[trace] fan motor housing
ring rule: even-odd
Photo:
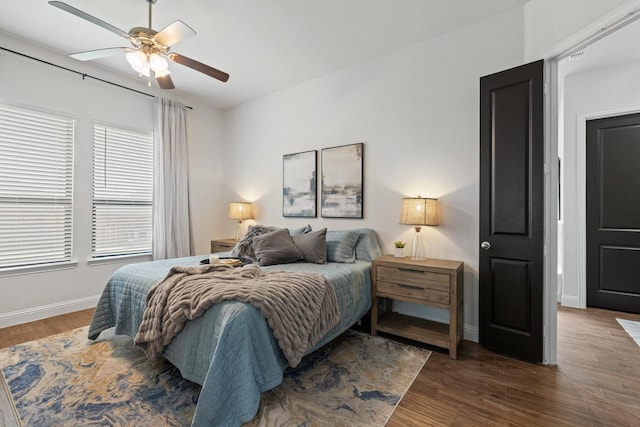
[[[144,27],[134,27],[128,32],[131,37],[131,41],[133,45],[142,49],[151,51],[146,53],[156,53],[165,54],[169,51],[169,47],[157,42],[153,37],[158,33],[155,30]]]

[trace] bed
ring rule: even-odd
[[[251,420],[257,412],[261,393],[279,385],[283,379],[283,373],[288,365],[269,326],[259,311],[250,304],[234,301],[227,301],[211,307],[200,317],[187,323],[183,329],[164,350],[162,356],[178,368],[184,378],[203,385],[192,422],[192,426],[238,425]],[[299,262],[260,267],[267,271],[309,272],[323,274],[335,291],[341,315],[338,322],[307,354],[319,348],[341,334],[368,312],[371,302],[370,268],[372,259],[382,254],[377,234],[371,229],[332,231],[326,233],[327,249],[343,242],[346,237],[356,235],[352,249],[352,258],[335,262],[330,256],[327,264]],[[173,266],[191,266],[200,264],[204,255],[126,265],[116,271],[105,286],[89,328],[89,339],[96,339],[102,331],[115,327],[115,333],[135,337],[143,318],[147,295],[151,287],[162,280]]]

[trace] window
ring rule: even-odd
[[[72,200],[74,120],[0,104],[0,268],[67,262],[71,261],[72,249]]]
[[[93,202],[92,253],[94,258],[113,256],[151,253],[152,243],[153,154],[153,141],[151,133],[135,132],[95,123],[94,128]]]

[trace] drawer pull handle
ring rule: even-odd
[[[419,274],[421,275],[425,273],[423,271],[406,268],[398,267],[398,270],[403,272],[407,272],[415,274]]]
[[[416,286],[407,285],[403,284],[397,284],[399,287],[411,289],[420,290],[424,290],[424,288]]]

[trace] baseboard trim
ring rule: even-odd
[[[578,297],[574,296],[566,296],[566,295],[562,297],[562,306],[574,308],[586,308],[580,306],[580,302]]]
[[[471,341],[477,343],[479,342],[479,328],[475,326],[470,325],[466,324],[468,325],[464,325],[463,334],[464,339],[468,341]]]
[[[99,295],[41,306],[0,314],[0,328],[8,327],[56,316],[95,307],[99,299]]]

